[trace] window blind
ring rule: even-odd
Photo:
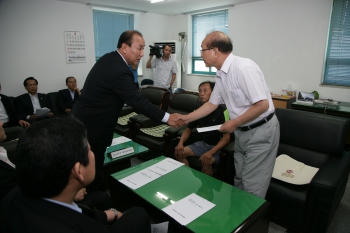
[[[200,54],[201,44],[203,40],[207,34],[213,31],[219,31],[223,32],[227,34],[228,24],[228,10],[222,10],[220,11],[211,12],[205,13],[192,15],[192,73],[214,74],[215,70],[214,71],[212,67],[206,68]]]
[[[325,72],[324,77],[323,84],[336,85],[346,86],[350,86],[350,0],[334,0],[333,5],[329,35],[327,51],[326,59]]]
[[[118,41],[121,33],[127,30],[134,30],[134,15],[132,14],[119,13],[115,12],[110,12],[97,10],[93,10],[94,35],[95,43],[95,55],[96,61],[105,54],[116,50]]]

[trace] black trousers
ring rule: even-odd
[[[105,191],[104,182],[103,166],[104,164],[104,154],[107,147],[110,146],[113,138],[113,130],[109,131],[104,131],[93,129],[89,128],[91,127],[86,127],[87,129],[88,134],[88,138],[91,148],[95,155],[95,166],[96,172],[94,181],[89,185],[87,187],[87,192],[101,191]]]

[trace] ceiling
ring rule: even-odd
[[[118,7],[145,11],[151,13],[161,14],[166,15],[178,15],[184,12],[189,12],[197,10],[204,10],[208,8],[213,8],[222,6],[235,5],[254,2],[263,0],[166,0],[163,2],[155,3],[151,4],[150,1],[152,0],[57,0],[59,1],[72,2],[77,3],[97,5],[108,7]]]

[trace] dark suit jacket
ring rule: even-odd
[[[119,114],[125,103],[133,107],[137,113],[145,115],[153,120],[158,122],[161,121],[164,116],[165,112],[161,110],[144,98],[138,90],[134,82],[134,77],[129,67],[118,52],[114,51],[103,56],[97,61],[89,73],[84,84],[82,93],[74,105],[72,111],[72,113],[84,123],[88,130],[91,129],[95,131],[106,131],[112,136]]]
[[[72,98],[69,90],[67,89],[63,89],[58,92],[58,93],[56,101],[57,105],[58,108],[61,114],[65,114],[65,109],[72,109],[73,106],[76,101],[79,97],[79,95],[77,91],[75,91],[74,96],[74,101]]]
[[[0,160],[0,201],[2,200],[5,195],[17,185],[17,181],[15,169],[3,161]]]
[[[12,106],[8,97],[4,95],[0,94],[1,98],[1,101],[3,104],[7,114],[9,116],[9,120],[8,124],[10,124],[7,126],[17,126],[18,124],[19,119],[15,111]]]
[[[71,209],[39,198],[29,198],[22,194],[22,193],[17,186],[7,194],[0,205],[0,232],[30,232],[41,233],[54,232],[54,233],[85,232],[98,233],[109,232],[106,226],[106,215],[104,215],[104,223],[103,220],[103,212],[84,209],[82,214]]]
[[[20,118],[20,119],[25,120],[27,121],[26,117],[29,115],[33,115],[34,110],[33,107],[31,99],[28,93],[23,94],[15,98],[16,108],[17,113]],[[45,94],[38,93],[38,97],[41,108],[46,107],[52,110],[51,104],[49,100],[47,95]]]

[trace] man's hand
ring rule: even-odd
[[[75,87],[75,92],[76,90],[78,94],[81,95],[81,92],[78,87]]]
[[[236,121],[234,120],[228,120],[230,121],[225,121],[227,122],[223,123],[219,130],[220,132],[225,133],[232,133],[238,126],[237,124],[236,126]]]
[[[176,128],[184,125],[185,124],[182,120],[178,120],[178,119],[180,115],[181,114],[175,113],[171,114],[170,114],[167,124],[172,127]]]
[[[180,143],[175,147],[174,152],[174,157],[177,159],[181,158],[180,157],[184,152],[184,148],[183,144],[180,144]]]
[[[202,161],[202,166],[206,166],[210,165],[210,163],[213,158],[212,152],[211,154],[209,150],[208,152],[205,153],[198,159]]]
[[[26,121],[22,120],[19,120],[18,124],[22,126],[22,127],[26,127],[30,126],[30,123]]]
[[[55,115],[51,112],[49,112],[48,115],[48,117],[53,117]]]
[[[83,188],[79,190],[74,199],[75,203],[76,202],[82,201],[87,193],[85,188]]]
[[[187,115],[183,115],[177,114],[177,116],[176,121],[183,122],[183,124],[188,124],[189,123],[189,119]]]

